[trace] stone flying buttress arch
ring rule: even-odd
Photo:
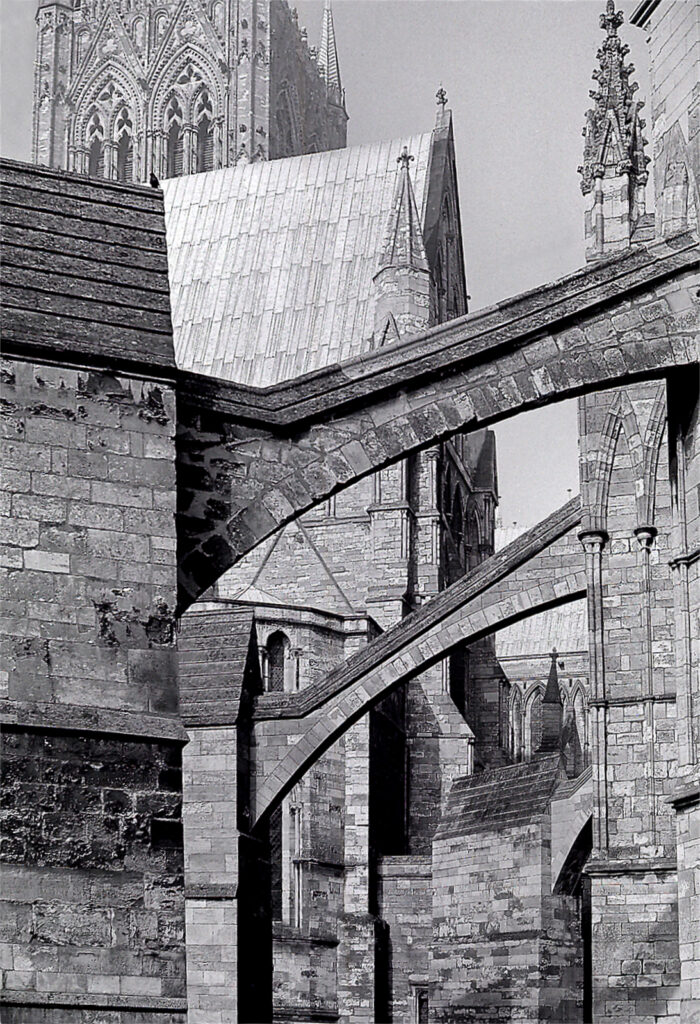
[[[258,698],[254,718],[255,780],[261,780],[251,798],[255,822],[273,809],[305,771],[342,733],[388,692],[449,654],[456,647],[546,609],[584,597],[586,590],[584,556],[575,531],[582,518],[578,496],[395,626],[321,681],[293,695],[264,695]]]
[[[636,248],[586,268],[558,282],[428,330],[407,341],[389,345],[363,356],[266,389],[251,388],[184,373],[178,399],[178,522],[180,609],[184,610],[244,554],[297,516],[365,475],[460,431],[479,428],[528,409],[630,381],[663,377],[670,368],[698,362],[698,314],[700,310],[700,246],[692,234]],[[632,301],[644,320],[640,329],[629,330],[627,313]]]

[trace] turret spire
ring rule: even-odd
[[[397,160],[399,171],[385,240],[379,262],[379,266],[408,267],[428,271],[428,264],[424,243],[420,218],[417,207],[409,169],[414,158],[405,145]]]
[[[431,317],[431,275],[423,236],[422,225],[411,180],[410,165],[414,159],[405,145],[397,159],[398,173],[384,241],[378,260],[378,269],[373,279],[375,290],[375,344],[385,344],[420,330],[429,325]]]
[[[537,753],[550,753],[561,749],[562,715],[562,705],[558,677],[557,661],[558,655],[556,648],[552,648],[551,657],[551,664],[546,688],[542,703],[542,734]]]
[[[331,0],[325,0],[324,6],[321,39],[317,60],[319,68],[326,84],[327,94],[330,100],[340,106],[344,106],[344,100],[341,81],[339,63],[331,4]]]

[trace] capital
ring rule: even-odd
[[[633,531],[641,549],[646,550],[650,550],[657,535],[658,531],[656,527],[648,525],[637,527],[637,528]]]
[[[599,529],[600,530],[585,529],[578,532],[578,537],[586,554],[600,554],[609,538],[608,534],[605,530]]]

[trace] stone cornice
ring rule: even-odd
[[[119,736],[123,738],[184,743],[188,742],[188,737],[180,719],[139,712],[129,712],[78,705],[22,701],[6,699],[0,701],[0,724],[5,727],[26,728],[43,731],[62,731]]]

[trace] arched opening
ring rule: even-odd
[[[539,747],[542,736],[542,692],[538,689],[530,699],[528,711],[527,734],[527,759],[531,759]]]
[[[592,818],[588,818],[571,848],[555,882],[553,890],[555,894],[573,896],[578,902],[582,952],[583,979],[583,1023],[588,1024],[593,1020],[592,926],[591,903],[591,878],[583,871],[591,854],[593,841]]]
[[[281,631],[276,631],[268,639],[265,651],[266,655],[263,666],[264,683],[265,689],[271,692],[290,692],[297,689],[297,683],[295,667],[296,659],[292,659],[290,643],[286,635]]]
[[[590,762],[590,752],[588,734],[588,715],[584,695],[580,686],[576,692],[573,701],[573,715],[577,731],[583,754],[583,763],[585,768]]]
[[[197,130],[196,151],[197,155],[196,164],[197,173],[213,169],[213,132],[212,105],[208,90],[203,90],[198,100],[196,116]]]
[[[182,128],[183,122],[183,112],[177,97],[173,96],[170,101],[166,114],[167,149],[166,172],[168,177],[178,176],[183,173],[184,165],[184,140]]]
[[[103,177],[105,169],[104,162],[104,128],[99,114],[96,110],[91,116],[88,127],[88,172],[91,177]]]
[[[117,118],[116,127],[117,149],[117,180],[124,182],[133,182],[133,125],[127,108],[123,107]]]
[[[510,711],[510,750],[511,756],[516,763],[522,761],[522,699],[520,691],[517,687],[514,687]]]

